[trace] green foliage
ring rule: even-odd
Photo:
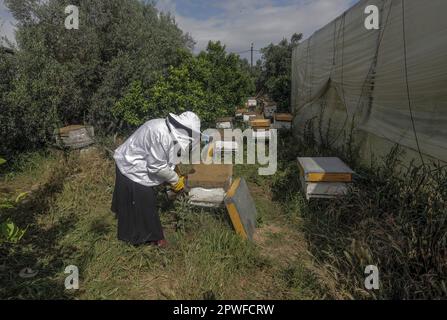
[[[286,39],[284,39],[276,45],[272,44],[261,50],[262,56],[263,54],[261,65],[257,67],[261,69],[257,84],[258,89],[268,94],[270,98],[277,102],[279,107],[282,111],[286,111],[290,109],[291,86],[291,61],[293,48],[297,45],[302,38],[302,34],[294,34],[292,37],[290,42]]]
[[[14,223],[9,217],[6,222],[0,223],[0,244],[4,242],[11,243],[16,243],[21,240],[27,230],[20,228],[16,225]],[[27,193],[22,193],[17,196],[15,203],[9,201],[0,199],[0,209],[10,209],[14,208],[15,204],[17,204],[27,196]],[[0,165],[3,165],[7,161],[0,157]]]
[[[156,115],[164,115],[168,112],[178,113],[190,110],[196,112],[203,120],[209,118],[212,109],[220,108],[222,101],[212,101],[213,93],[207,91],[205,87],[206,80],[210,78],[211,74],[210,65],[204,60],[189,56],[179,67],[170,67],[166,78],[161,78],[152,89],[150,94],[151,104]],[[209,109],[206,108],[210,105]]]
[[[446,251],[447,221],[446,216],[447,188],[447,171],[444,165],[433,163],[426,166],[412,163],[404,166],[400,159],[404,156],[397,146],[381,161],[374,161],[369,165],[359,162],[359,155],[351,154],[357,147],[351,137],[346,137],[344,147],[339,150],[326,144],[318,145],[315,131],[310,124],[301,135],[304,139],[292,141],[293,137],[284,137],[278,146],[278,173],[273,179],[273,190],[274,198],[281,203],[285,212],[292,217],[298,215],[303,222],[311,253],[336,283],[341,298],[356,299],[437,299],[447,296],[445,277],[446,271]],[[297,154],[309,156],[338,156],[351,166],[357,174],[349,194],[345,197],[328,200],[323,199],[307,201],[298,186],[299,174],[293,161]],[[362,271],[368,265],[377,265],[380,270],[380,290],[368,291],[364,289],[365,276]]]
[[[118,101],[115,105],[112,111],[113,115],[128,124],[132,126],[138,126],[144,123],[144,119],[146,119],[148,115],[149,107],[149,103],[144,95],[144,94],[141,82],[136,81],[131,84],[130,88],[123,98]]]
[[[15,146],[17,142],[16,136],[14,119],[16,118],[15,111],[9,104],[7,100],[8,94],[12,89],[12,83],[16,70],[16,66],[14,56],[4,50],[0,47],[0,111],[0,154],[6,155],[11,153],[11,151]]]
[[[203,59],[211,65],[211,77],[207,81],[206,89],[222,97],[224,102],[226,105],[226,115],[232,114],[234,108],[238,106],[244,102],[247,96],[251,95],[255,92],[255,87],[245,60],[241,60],[237,55],[232,53],[228,54],[226,53],[225,48],[220,42],[221,41],[215,42],[210,41],[206,50],[199,54],[199,59]]]
[[[26,231],[26,229],[22,229],[20,228],[16,225],[14,223],[11,219],[9,219],[5,222],[0,224],[0,243],[4,242],[11,243],[16,243],[20,241],[24,235]]]
[[[218,42],[210,42],[206,50],[202,52],[196,57],[189,55],[185,55],[181,64],[176,67],[170,67],[167,76],[160,79],[150,91],[151,115],[164,116],[169,112],[178,113],[189,110],[196,112],[204,122],[210,122],[221,116],[231,115],[236,107],[241,104],[246,96],[253,92],[254,86],[248,73],[243,69],[241,60],[235,54],[227,54],[224,47]]]
[[[120,120],[115,117],[112,111],[117,101],[125,95],[134,81],[139,81],[144,89],[150,88],[167,69],[169,65],[178,63],[178,49],[186,50],[193,47],[192,39],[180,30],[171,16],[159,13],[152,2],[133,0],[87,0],[67,1],[51,0],[47,1],[7,0],[6,4],[18,22],[17,39],[17,48],[14,55],[0,53],[0,103],[2,110],[0,117],[0,138],[2,142],[0,153],[12,155],[9,150],[20,151],[45,145],[51,138],[54,128],[62,125],[89,122],[98,127],[113,129]],[[65,30],[64,23],[66,16],[64,9],[67,4],[74,4],[80,7],[80,30]]]

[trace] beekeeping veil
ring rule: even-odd
[[[200,141],[201,134],[200,132],[201,122],[199,118],[195,113],[189,111],[177,116],[177,115],[170,113],[166,120],[168,126],[174,139],[179,145],[182,151],[186,151],[189,147],[193,150],[199,145]]]

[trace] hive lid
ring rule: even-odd
[[[67,135],[72,131],[81,130],[79,129],[83,129],[87,128],[83,125],[71,125],[59,129],[59,134],[62,135]]]
[[[275,120],[279,121],[292,122],[293,120],[293,116],[292,114],[284,113],[277,113],[279,114],[275,114]]]
[[[302,158],[298,158],[298,161],[301,174],[307,182],[351,182],[354,171],[346,165],[343,161],[338,158],[334,157],[304,157]]]
[[[238,234],[243,238],[252,240],[256,228],[257,210],[247,185],[246,181],[242,178],[238,178],[233,183],[224,200],[229,216],[236,232]]]
[[[268,119],[255,119],[251,121],[250,122],[251,127],[256,128],[270,128],[271,124],[271,121]]]

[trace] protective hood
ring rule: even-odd
[[[182,150],[185,152],[190,145],[193,149],[199,144],[201,135],[200,131],[201,123],[199,117],[195,113],[188,111],[178,116],[174,114],[170,113],[167,118],[166,121],[169,128],[173,137],[177,142]]]

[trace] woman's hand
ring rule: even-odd
[[[185,178],[184,176],[180,176],[177,183],[173,184],[171,184],[171,190],[176,193],[179,193],[185,189]]]

